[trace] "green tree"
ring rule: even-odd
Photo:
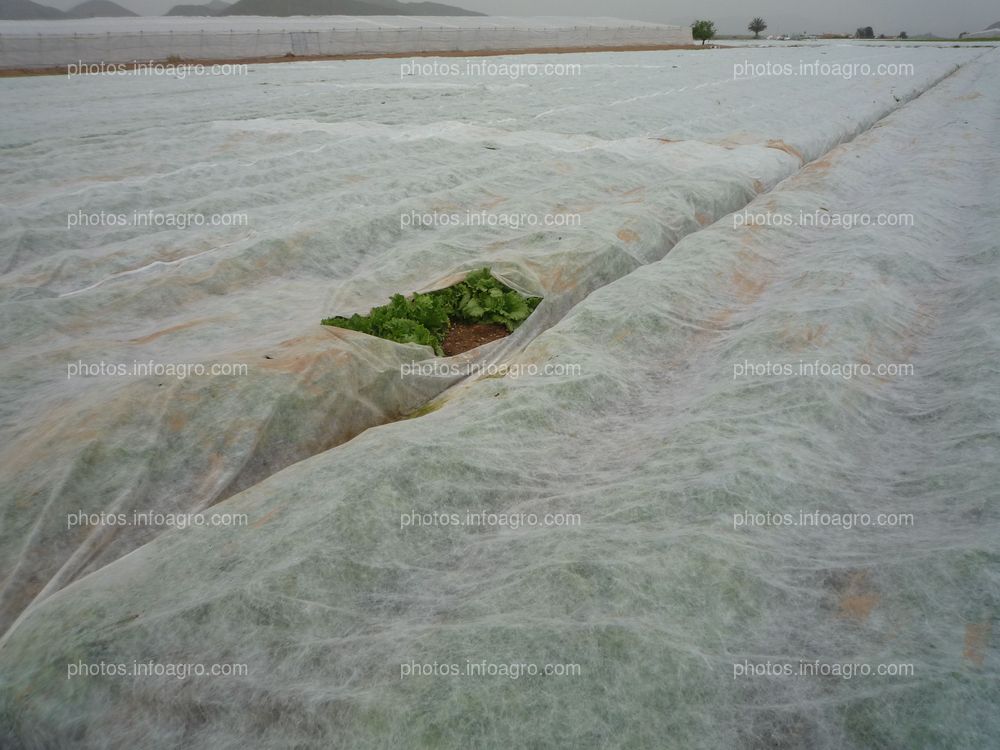
[[[763,18],[759,17],[754,17],[748,26],[748,30],[754,32],[755,38],[759,38],[759,34],[767,28],[767,25]]]
[[[898,36],[899,39],[904,39],[902,40],[908,39],[908,35],[906,31],[901,31]]]
[[[691,25],[693,38],[701,40],[703,45],[708,40],[713,38],[716,32],[714,22],[709,20],[696,20]]]
[[[866,27],[859,27],[856,32],[855,37],[861,39],[874,39],[875,35],[872,26]]]

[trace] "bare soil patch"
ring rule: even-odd
[[[445,336],[442,346],[445,356],[451,356],[465,352],[482,345],[508,336],[509,332],[505,326],[499,324],[467,323],[456,322],[451,324]]]

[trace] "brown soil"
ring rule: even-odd
[[[214,65],[233,64],[257,64],[314,61],[356,60],[386,58],[437,57],[477,57],[528,54],[552,54],[573,53],[676,50],[681,49],[708,49],[714,46],[693,45],[630,45],[611,47],[580,47],[530,48],[499,50],[437,51],[372,54],[295,56],[290,54],[283,57],[252,57],[233,59],[187,59],[170,61],[173,65],[188,64]],[[0,69],[0,78],[42,75],[67,75],[67,65],[43,68]],[[121,63],[126,68],[134,68],[137,63]],[[144,60],[137,64],[148,65],[150,61]],[[169,61],[161,60],[156,62],[165,63]]]
[[[445,336],[442,347],[446,356],[450,356],[462,353],[484,344],[506,337],[510,334],[505,326],[498,324],[484,324],[452,323]]]

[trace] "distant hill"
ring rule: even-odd
[[[139,15],[127,9],[110,0],[88,0],[75,6],[66,12],[66,16],[70,18],[122,17],[136,17]]]
[[[470,11],[455,6],[433,2],[399,2],[395,0],[370,0],[370,4],[383,8],[387,8],[391,15],[435,16],[442,15],[485,16],[488,14]],[[385,14],[382,10],[378,11],[379,16]]]
[[[216,16],[231,6],[220,0],[211,0],[213,1],[202,5],[177,5],[170,9],[165,15],[168,16]]]
[[[396,0],[240,0],[217,15],[295,16],[322,15],[390,15],[419,16],[481,16],[486,15],[453,6],[432,2],[403,3]]]
[[[987,30],[992,29],[1000,29],[1000,21],[999,21],[995,23],[994,23],[987,27],[986,26]]]
[[[0,20],[26,20],[49,19],[64,19],[68,16],[62,11],[27,0],[0,0]]]
[[[213,16],[217,14],[206,5],[175,5],[163,15],[167,16]]]

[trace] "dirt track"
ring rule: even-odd
[[[175,59],[152,61],[156,63],[178,65],[182,64],[215,65],[260,64],[312,61],[327,61],[425,57],[477,57],[534,54],[549,54],[677,50],[682,49],[687,50],[715,48],[720,45],[631,45],[611,47],[572,47],[526,48],[497,50],[440,51],[364,54],[304,56],[264,57],[229,59]],[[68,66],[55,66],[50,68],[8,69],[0,70],[0,77],[12,77],[46,75],[66,75]],[[110,65],[122,66],[126,69],[133,69],[140,65],[148,65],[150,60],[128,63],[106,63]]]

